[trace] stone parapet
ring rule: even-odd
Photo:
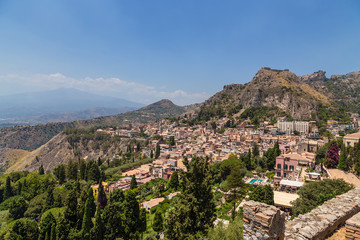
[[[309,213],[299,216],[291,221],[287,222],[285,226],[285,240],[303,240],[307,239],[314,240],[318,240],[325,239],[328,235],[332,233],[347,220],[359,212],[360,212],[360,188],[356,188],[344,194],[338,196],[326,202],[322,205],[314,209]]]

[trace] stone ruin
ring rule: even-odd
[[[256,202],[251,200],[251,201],[246,202],[243,208],[244,220],[243,218],[245,231],[244,234],[244,240],[255,240],[268,239],[270,240],[275,239],[279,239],[283,235],[285,227],[285,213],[281,211],[274,206],[272,206],[262,203]]]
[[[325,239],[341,226],[345,224],[345,222],[356,214],[360,212],[360,187],[359,187],[326,202],[322,205],[314,209],[310,212],[299,216],[291,221],[285,222],[285,214],[276,207],[253,201],[249,201],[244,204],[243,213],[244,211],[244,240],[258,240],[262,239],[267,240],[303,240],[307,239],[314,240],[320,240]],[[357,234],[354,227],[353,221],[349,220],[346,224],[353,224],[353,234]],[[357,238],[346,238],[349,239],[359,239]]]

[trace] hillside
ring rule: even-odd
[[[181,107],[174,104],[168,100],[162,100],[135,111],[120,114],[113,116],[103,117],[87,120],[81,120],[65,123],[51,123],[43,125],[25,126],[18,126],[0,129],[0,147],[5,147],[15,149],[20,149],[32,151],[38,148],[47,142],[52,138],[63,131],[68,128],[82,128],[101,127],[118,126],[122,124],[136,121],[139,122],[149,122],[168,117],[177,117],[186,112],[185,107]]]
[[[302,77],[302,80],[309,85],[316,89],[316,90],[325,94],[335,101],[336,103],[352,112],[360,112],[360,72],[355,72],[349,73],[345,75],[333,75],[329,78],[326,78],[325,73],[326,72],[320,71],[313,74],[306,75]]]
[[[116,137],[112,137],[108,134],[96,133],[91,130],[84,130],[79,132],[69,134],[62,132],[58,134],[45,144],[32,151],[5,149],[4,148],[7,158],[3,163],[3,169],[7,169],[7,172],[22,170],[32,171],[38,169],[42,164],[45,170],[50,170],[59,164],[66,163],[71,159],[84,158],[94,159],[107,157],[111,157],[115,154],[126,149],[129,140],[122,140]],[[71,140],[76,136],[76,140]]]
[[[242,109],[246,109],[250,107],[278,107],[279,109],[295,119],[310,119],[312,112],[317,111],[319,104],[327,106],[331,104],[332,100],[323,93],[310,86],[299,77],[287,70],[275,70],[268,68],[261,68],[250,82],[245,84],[233,84],[224,86],[223,90],[217,93],[202,104],[199,111],[199,118],[202,120],[208,120],[212,117],[232,116]]]

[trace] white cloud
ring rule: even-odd
[[[23,92],[45,90],[60,88],[73,88],[94,93],[111,96],[115,96],[134,101],[145,103],[151,103],[159,100],[165,98],[172,100],[177,104],[183,105],[202,102],[209,97],[209,94],[204,92],[190,93],[180,89],[172,91],[167,91],[162,87],[151,86],[135,82],[122,80],[118,78],[93,78],[89,77],[81,78],[74,78],[66,76],[60,73],[55,73],[53,74],[37,74],[30,76],[24,76],[16,74],[0,75],[0,82],[4,90],[0,94],[9,94],[17,92]]]

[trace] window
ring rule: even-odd
[[[288,170],[288,165],[286,163],[284,166],[284,170]]]
[[[281,169],[281,164],[277,164],[277,169]]]
[[[286,172],[285,174],[284,172],[284,178],[288,177],[287,176]]]
[[[277,177],[281,177],[281,172],[277,172]]]
[[[294,171],[294,166],[290,165],[289,168],[290,171]]]

